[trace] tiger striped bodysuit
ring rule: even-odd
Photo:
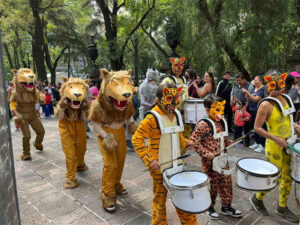
[[[150,165],[152,161],[156,160],[158,161],[161,133],[155,118],[152,114],[148,114],[141,122],[132,139],[133,146],[136,152],[143,161],[146,167],[148,167],[151,175],[153,179],[153,193],[154,195],[152,207],[153,211],[152,216],[152,225],[166,225],[168,224],[166,216],[166,207],[167,189],[164,187],[162,174],[160,170],[151,170]],[[197,220],[195,215],[176,209],[179,218],[182,224],[187,225],[197,225]],[[180,142],[180,146],[184,149],[186,145],[186,141],[181,133],[179,135]],[[157,105],[152,109],[162,115],[165,115],[159,107]],[[146,147],[145,140],[148,139],[148,147]],[[171,146],[170,149],[171,152]]]

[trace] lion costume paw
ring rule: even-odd
[[[19,116],[15,116],[13,119],[16,125],[21,126],[24,122],[23,117],[22,119],[22,115],[17,115]]]
[[[114,135],[112,134],[108,134],[104,139],[103,137],[103,141],[102,143],[105,148],[109,151],[113,151],[114,150],[118,147],[118,143],[115,139]]]
[[[135,122],[130,122],[128,125],[128,130],[129,134],[134,134],[138,127],[138,124]]]

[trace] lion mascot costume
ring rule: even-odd
[[[126,146],[125,127],[124,125],[128,125],[128,130],[130,134],[134,133],[137,127],[133,120],[133,116],[135,112],[132,100],[133,90],[133,83],[131,79],[132,70],[124,71],[112,71],[110,72],[104,69],[101,69],[101,73],[103,77],[99,94],[96,100],[93,101],[90,112],[89,119],[93,122],[93,126],[98,135],[98,140],[99,146],[103,159],[102,190],[101,198],[102,200],[103,208],[109,212],[116,210],[116,195],[122,195],[127,194],[127,191],[121,183],[121,179],[127,150]]]
[[[66,166],[66,181],[64,187],[68,189],[77,187],[78,185],[76,178],[76,171],[85,171],[89,168],[85,165],[84,156],[86,151],[87,139],[84,121],[88,117],[89,109],[90,104],[87,98],[88,90],[88,86],[87,82],[81,79],[72,77],[69,79],[63,78],[64,83],[60,89],[61,98],[57,106],[55,113],[59,120],[59,129],[63,150],[65,154]]]
[[[33,144],[36,149],[42,151],[44,146],[42,144],[45,132],[44,128],[39,118],[39,114],[36,108],[36,104],[44,100],[40,98],[40,93],[35,84],[36,80],[36,76],[32,70],[25,68],[18,69],[20,70],[13,69],[12,72],[14,75],[13,79],[14,89],[11,96],[10,101],[10,108],[14,115],[14,120],[17,125],[20,126],[23,136],[23,153],[21,156],[21,160],[31,160],[30,147],[30,140],[31,136],[29,126],[30,125],[36,134],[36,138],[34,144]]]

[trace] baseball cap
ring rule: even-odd
[[[294,71],[289,73],[291,74],[291,75],[295,77],[300,77],[300,74],[298,72]]]

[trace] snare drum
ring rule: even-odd
[[[263,191],[270,190],[276,187],[279,174],[279,170],[276,165],[273,164],[264,160],[259,159],[255,158],[242,158],[237,163],[237,186],[244,189],[248,190],[257,191]]]
[[[209,180],[206,174],[198,171],[184,171],[177,173],[168,178],[164,175],[164,184],[171,193],[171,198],[173,203],[175,207],[181,210],[189,213],[196,214],[201,213],[207,211],[211,204],[211,200],[209,188]]]
[[[187,123],[197,124],[197,122],[207,116],[205,108],[203,102],[205,101],[202,99],[189,99],[184,101],[184,122]]]
[[[291,171],[291,175],[292,179],[296,181],[298,183],[300,183],[300,154],[296,153],[297,152],[292,151],[291,163],[290,167]],[[299,150],[300,150],[300,143],[296,143],[293,147]]]

